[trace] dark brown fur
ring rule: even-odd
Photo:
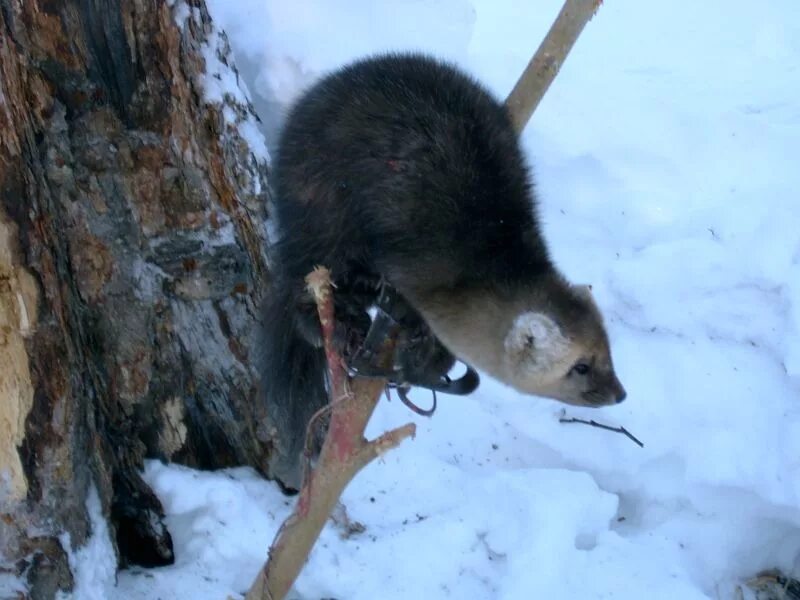
[[[391,55],[360,61],[324,78],[308,91],[292,109],[280,139],[274,173],[277,219],[282,236],[273,253],[276,277],[267,300],[264,363],[264,389],[270,416],[284,443],[276,453],[272,471],[292,488],[299,484],[297,462],[308,417],[326,402],[324,358],[318,347],[318,326],[314,309],[303,289],[303,278],[316,264],[330,267],[336,282],[337,315],[347,326],[359,331],[367,325],[366,310],[375,299],[377,282],[383,277],[420,313],[423,327],[430,327],[448,351],[521,390],[590,405],[606,404],[625,395],[614,374],[603,324],[590,298],[568,284],[555,270],[538,227],[530,174],[505,108],[480,85],[451,66],[419,55]],[[573,377],[573,361],[590,362],[592,380],[577,377],[573,386],[558,382]]]

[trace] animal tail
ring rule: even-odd
[[[304,468],[303,454],[306,441],[307,426],[313,414],[328,403],[326,387],[326,362],[324,350],[311,344],[300,332],[296,289],[287,281],[273,280],[265,299],[261,349],[261,390],[266,409],[269,430],[273,433],[274,446],[269,465],[269,472],[288,489],[299,490],[302,483]],[[322,420],[315,429],[314,444],[319,444],[319,437],[324,435],[326,421]]]

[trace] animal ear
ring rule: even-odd
[[[525,363],[527,369],[539,372],[545,372],[549,370],[567,354],[569,346],[568,341],[555,321],[548,314],[537,312],[524,312],[516,318],[505,340],[505,347],[516,364]]]
[[[591,284],[586,284],[582,285],[576,285],[572,286],[573,292],[578,296],[587,300],[593,300],[592,292],[592,288]]]
[[[597,310],[597,304],[592,293],[592,285],[573,285],[572,290],[573,294],[578,298],[586,302],[589,306],[593,306]]]

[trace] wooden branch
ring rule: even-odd
[[[332,343],[334,318],[330,277],[327,269],[318,267],[306,278],[310,291],[314,294],[321,322],[330,378],[331,419],[328,431],[316,467],[307,472],[294,511],[282,525],[269,551],[269,557],[246,596],[246,600],[280,600],[284,598],[298,575],[327,520],[335,507],[344,489],[360,470],[376,457],[397,446],[405,439],[415,435],[415,425],[410,423],[390,431],[371,441],[364,439],[364,431],[386,383],[383,379],[347,379],[341,360]],[[389,340],[383,350],[384,357],[389,361],[394,341]]]
[[[586,24],[598,9],[603,0],[566,0],[558,16],[505,102],[516,131],[521,133],[553,80],[559,71],[569,52]]]

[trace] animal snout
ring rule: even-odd
[[[622,384],[616,376],[613,373],[608,385],[607,390],[608,404],[618,404],[624,401],[628,395]]]

